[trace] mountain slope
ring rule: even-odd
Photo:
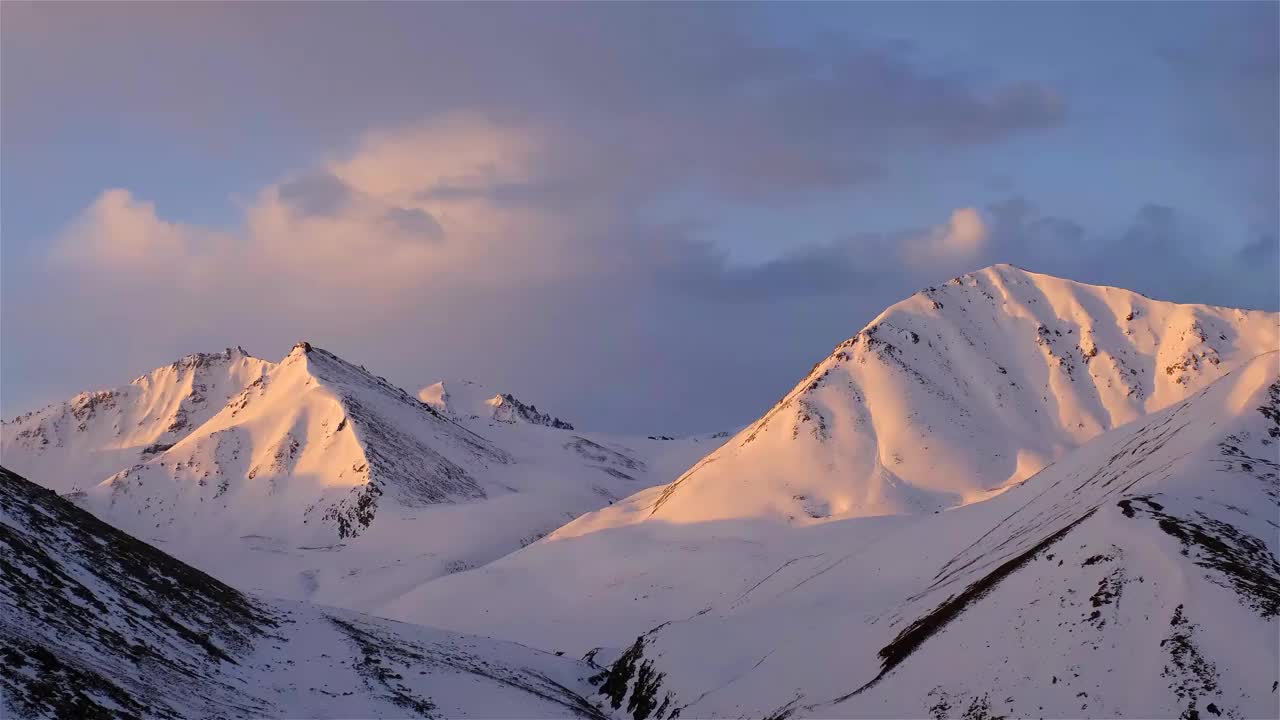
[[[0,424],[0,452],[6,463],[36,477],[47,478],[54,490],[65,492],[83,488],[80,483],[94,483],[119,470],[149,459],[177,443],[218,412],[228,401],[271,369],[273,364],[251,356],[238,346],[219,353],[196,353],[145,374],[122,387],[81,393],[70,399]]]
[[[858,553],[884,536],[917,533],[933,542],[932,523],[951,517],[945,509],[970,503],[976,508],[1019,488],[1018,482],[1107,429],[1191,396],[1256,353],[1277,349],[1277,314],[1157,302],[1128,291],[1085,285],[997,265],[919,294],[892,307],[821,363],[772,410],[667,486],[651,488],[570,522],[541,542],[480,569],[413,588],[370,608],[380,614],[472,632],[493,632],[531,644],[582,651],[734,599],[785,564],[789,572],[830,557],[835,547]]]
[[[775,407],[652,499],[651,516],[679,523],[760,515],[798,520],[940,510],[982,499],[1026,478],[1069,450],[1101,433],[1180,400],[1254,356],[1277,348],[1278,314],[1155,301],[1127,290],[1085,285],[1000,264],[923,291],[889,308],[820,363]]]
[[[295,603],[271,602],[243,594],[101,522],[49,492],[0,467],[0,644],[0,713],[7,717],[517,717],[606,716],[583,696],[591,691],[586,665],[513,644],[465,636]]]
[[[20,472],[41,467],[110,467],[89,481],[60,474],[49,483],[104,519],[237,586],[279,596],[363,609],[436,577],[480,566],[534,541],[568,521],[652,485],[671,480],[719,441],[702,438],[667,441],[572,431],[526,406],[523,416],[455,419],[368,372],[319,348],[301,342],[278,365],[255,360],[264,369],[218,408],[187,419],[204,421],[146,454],[111,455],[84,443],[54,447],[36,458],[57,458],[58,465],[31,464],[32,454],[4,452]],[[116,418],[99,410],[89,421],[91,432]],[[126,464],[108,466],[118,456]]]
[[[691,619],[667,624],[644,636],[641,655],[666,674],[663,688],[686,716],[775,715],[859,717],[995,716],[1277,717],[1280,701],[1274,682],[1280,667],[1275,640],[1280,622],[1280,462],[1280,354],[1273,352],[1251,362],[1181,403],[1098,438],[999,498],[941,514],[859,544],[814,546],[812,555],[781,565],[731,601],[715,603]],[[833,524],[854,527],[873,519],[855,519]]]
[[[250,385],[196,431],[151,460],[118,473],[85,493],[83,503],[126,528],[153,528],[195,523],[222,532],[255,533],[267,527],[317,543],[360,535],[375,520],[380,505],[418,506],[483,498],[486,492],[477,478],[489,465],[507,463],[510,457],[484,439],[455,424],[387,382],[320,349],[301,343],[279,364]]]
[[[677,525],[657,520],[554,537],[473,572],[427,583],[382,609],[395,618],[431,619],[463,631],[479,628],[527,643],[585,653],[622,671],[607,690],[629,703],[645,666],[642,698],[680,710],[681,717],[1276,717],[1280,702],[1274,683],[1280,668],[1275,639],[1280,621],[1280,354],[1273,352],[1254,360],[1180,403],[1101,435],[1004,494],[942,513],[850,518],[805,526],[749,518]]]

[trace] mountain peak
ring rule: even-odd
[[[266,363],[244,350],[240,345],[229,347],[220,352],[196,352],[187,354],[168,364],[157,368],[134,379],[131,384],[140,384],[164,371],[181,371],[193,369],[198,371],[207,368],[224,367],[241,360],[248,359],[262,363]]]
[[[327,350],[304,341],[296,343],[281,364],[290,366],[304,361],[307,374],[320,382],[345,388],[349,391],[371,391],[379,395],[407,405],[417,411],[425,410],[432,416],[441,417],[434,409],[417,401],[406,391],[390,382],[384,377],[376,375],[363,366],[354,364]]]
[[[667,487],[653,505],[654,515],[705,520],[761,514],[796,520],[932,511],[975,502],[1015,485],[1075,447],[1108,430],[1182,400],[1248,360],[1277,346],[1278,314],[1156,301],[1128,290],[1080,283],[1001,264],[960,276],[893,304],[819,363],[779,403],[714,454]]]
[[[50,486],[61,492],[73,490],[85,483],[95,483],[123,467],[134,465],[172,447],[218,412],[247,386],[255,382],[276,365],[252,356],[238,346],[221,352],[189,354],[135,378],[129,384],[109,389],[82,392],[63,402],[53,404],[3,424],[0,442],[6,462],[25,471],[49,478]]]
[[[418,399],[442,414],[455,420],[539,425],[560,429],[573,430],[572,424],[550,414],[539,410],[536,405],[524,403],[510,392],[495,392],[481,384],[470,380],[462,379],[436,382],[421,389],[418,394]]]
[[[307,541],[354,537],[368,527],[382,506],[418,507],[486,497],[478,479],[479,471],[489,465],[509,463],[509,456],[478,435],[454,423],[389,381],[308,342],[299,342],[282,361],[250,383],[196,431],[96,486],[85,501],[128,526],[163,530],[189,514],[203,517],[210,523],[206,531],[223,532],[228,525],[242,534],[258,532],[266,524]],[[186,519],[183,532],[195,532]]]

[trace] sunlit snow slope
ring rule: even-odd
[[[238,346],[221,353],[190,354],[171,364],[148,372],[123,387],[80,393],[66,402],[55,404],[3,423],[0,427],[0,455],[7,465],[34,477],[47,478],[50,487],[62,493],[84,488],[119,470],[150,459],[180,441],[221,410],[228,401],[271,369],[273,364],[251,356]]]
[[[697,612],[644,633],[629,663],[652,663],[650,678],[664,672],[660,688],[644,687],[646,695],[670,696],[683,717],[797,716],[828,717],[1280,717],[1276,679],[1280,674],[1280,536],[1280,353],[1263,355],[1182,402],[1094,440],[1000,497],[896,527],[882,525],[870,536],[858,528],[879,518],[858,518],[792,531],[811,538],[756,578],[722,578],[735,589]]]
[[[1091,438],[1182,399],[1260,353],[1277,349],[1278,314],[1156,301],[1126,290],[1080,284],[1000,264],[922,291],[886,310],[855,336],[842,343],[771,410],[654,497],[646,509],[654,518],[680,523],[767,515],[798,520],[932,511],[976,501],[1024,479]]]
[[[84,394],[4,427],[3,461],[22,473],[51,472],[50,488],[66,493],[102,518],[239,587],[358,609],[368,608],[431,579],[482,565],[532,542],[578,516],[673,478],[724,440],[701,437],[670,441],[582,432],[503,393],[489,393],[475,382],[437,398],[453,404],[422,402],[365,369],[301,342],[278,365],[251,358],[237,350],[221,355],[195,355],[145,376],[123,390]],[[115,434],[120,427],[140,427],[141,438]],[[462,410],[473,406],[490,411],[483,416]],[[166,415],[147,407],[176,407]]]
[[[482,438],[452,422],[384,380],[321,349],[300,342],[282,362],[246,388],[199,429],[153,459],[120,472],[87,491],[83,503],[126,529],[202,526],[220,536],[262,533],[264,529],[317,544],[360,535],[376,520],[381,505],[420,506],[482,498],[486,492],[477,476],[490,466],[509,462],[509,456]]]
[[[1128,291],[1081,284],[998,265],[922,292],[889,309],[815,368],[777,406],[668,486],[652,488],[571,522],[535,545],[472,572],[444,578],[409,590],[373,609],[393,617],[497,634],[539,646],[584,651],[735,598],[784,564],[799,568],[840,548],[853,553],[891,533],[932,544],[934,523],[948,521],[954,508],[1022,491],[1017,483],[1096,436],[1191,396],[1225,373],[1276,347],[1278,314],[1158,302]],[[860,589],[873,594],[882,590],[869,578]]]

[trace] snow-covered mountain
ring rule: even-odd
[[[719,674],[678,688],[684,705],[709,692],[715,700],[689,708],[692,714],[766,715],[790,700],[761,678],[758,704],[732,705],[740,690],[713,692],[760,663],[779,636],[828,633],[835,647],[807,662],[801,642],[784,661],[800,673],[846,665],[868,641],[886,646],[894,636],[880,637],[889,607],[924,591],[951,556],[986,533],[1020,544],[1025,534],[1003,532],[999,524],[1053,472],[1093,472],[1104,465],[1094,457],[1174,408],[1190,422],[1170,451],[1188,452],[1208,442],[1202,465],[1217,462],[1216,443],[1203,438],[1237,421],[1254,440],[1242,470],[1274,467],[1277,449],[1264,426],[1263,375],[1276,373],[1277,314],[1158,302],[1123,290],[1084,285],[998,265],[919,294],[891,308],[820,364],[776,407],[668,486],[652,488],[570,523],[535,545],[474,571],[424,584],[374,610],[380,614],[583,652],[600,645],[621,652],[637,635],[660,625],[727,612],[759,596],[759,588],[790,581],[808,588],[830,572],[844,580],[808,605],[751,620],[778,633],[722,624],[696,641],[723,650],[718,660],[702,659]],[[1252,519],[1237,525],[1275,551],[1275,507],[1264,493],[1241,505]],[[822,684],[784,673],[790,693],[803,692],[812,705]],[[1235,398],[1225,411],[1208,399],[1188,405],[1210,386]],[[1191,498],[1207,496],[1188,485],[1210,476],[1188,468],[1178,487]],[[1091,710],[1057,704],[1055,714],[1111,714],[1094,703]],[[925,715],[932,705],[885,710],[892,715]],[[1164,571],[1165,556],[1144,556],[1153,575]],[[1042,603],[1033,586],[1012,603]],[[1164,472],[1159,464],[1136,473],[1152,482]],[[947,598],[926,595],[921,617]],[[1063,500],[1044,513],[1054,517],[1074,506]],[[876,715],[882,705],[865,705],[854,714]],[[1123,712],[1144,714],[1137,696]],[[1275,655],[1254,658],[1274,672]],[[845,715],[844,706],[807,713]],[[1150,577],[1145,567],[1130,567],[1130,576]],[[657,665],[672,677],[687,667]],[[1017,714],[1036,714],[1039,708],[1020,704]],[[695,642],[680,663],[695,662]],[[787,585],[776,594],[805,596]],[[857,568],[852,576],[833,572],[845,566]],[[879,703],[907,702],[870,694]]]
[[[79,399],[4,426],[4,462],[21,473],[56,472],[49,484],[108,521],[233,584],[279,596],[361,608],[435,577],[480,566],[534,541],[581,514],[673,478],[722,440],[695,438],[670,442],[575,431],[514,400],[502,406],[522,414],[461,418],[457,404],[436,409],[364,369],[307,343],[299,343],[278,365],[230,351],[224,355],[197,355],[149,374],[124,390],[79,395],[115,398],[83,416],[88,430],[70,435],[75,442],[42,444],[36,432],[62,432]],[[161,435],[155,427],[175,425],[169,415],[148,414],[146,407],[163,404],[141,391],[164,387],[163,398],[181,398],[200,412],[185,411],[186,427]],[[115,429],[146,415],[151,433],[118,440]],[[194,387],[203,399],[195,401],[173,388]],[[228,379],[209,377],[212,369],[225,369]],[[199,374],[174,377],[176,369],[192,369]]]
[[[0,454],[10,467],[19,468],[32,477],[46,478],[50,488],[65,493],[86,482],[94,483],[119,470],[152,458],[183,439],[219,411],[231,399],[270,370],[274,364],[249,355],[238,346],[221,353],[196,353],[147,373],[122,387],[81,393],[70,399],[0,424]]]
[[[64,484],[94,513],[235,586],[586,657],[595,689],[556,679],[574,695],[588,694],[636,720],[735,716],[995,718],[1001,716],[1277,717],[1280,656],[1274,643],[1280,618],[1280,314],[1160,302],[1124,290],[1086,285],[1001,265],[964,276],[895,304],[823,360],[769,412],[733,436],[621,437],[579,431],[505,394],[446,380],[413,397],[366,371],[306,343],[247,382],[197,428],[96,484]],[[271,612],[303,613],[307,632],[368,649],[351,615],[274,602]],[[378,658],[422,656],[446,631],[422,631],[412,651],[379,653]],[[374,644],[402,647],[385,632]]]
[[[597,670],[583,663],[510,643],[390,622],[349,612],[248,596],[100,521],[52,493],[0,467],[0,694],[0,716],[17,718],[116,717],[394,717],[607,717],[587,680]]]
[[[651,663],[650,673],[684,716],[940,717],[1279,717],[1280,631],[1280,353],[1273,352],[1248,363],[1190,398],[1092,441],[999,498],[868,535],[856,532],[862,518],[836,522],[852,531],[846,544],[811,537],[809,552],[780,560],[771,572],[749,579],[696,613],[644,633],[621,668]]]
[[[573,431],[573,425],[548,413],[540,412],[535,405],[527,405],[510,393],[494,392],[479,383],[469,380],[451,380],[436,382],[421,389],[417,395],[420,400],[450,418],[463,423],[476,422],[487,425],[494,423],[526,423]]]
[[[679,523],[765,515],[798,521],[940,510],[985,498],[1023,480],[1086,440],[1182,399],[1260,353],[1278,348],[1278,314],[1161,302],[1125,290],[1082,284],[999,264],[922,291],[884,311],[856,335],[837,346],[772,409],[653,498],[648,511],[655,517]]]
[[[510,457],[487,440],[446,419],[399,388],[308,343],[299,343],[281,363],[262,375],[199,428],[156,457],[119,472],[84,493],[83,503],[106,517],[121,519],[122,527],[152,528],[204,526],[235,536],[261,532],[267,526],[284,535],[316,543],[358,536],[374,522],[381,506],[415,507],[485,498],[486,492],[479,477],[489,466],[510,463]]]
[[[618,671],[609,691],[629,703],[644,668],[643,696],[669,701],[685,717],[1277,717],[1280,701],[1274,684],[1280,665],[1275,639],[1280,625],[1280,454],[1280,353],[1272,352],[1250,362],[1185,400],[1092,440],[1004,494],[945,512],[852,518],[800,525],[759,518],[680,524],[659,519],[584,532],[565,532],[480,569],[426,584],[383,609],[394,617],[437,618],[453,629],[473,628],[539,646],[583,652]]]

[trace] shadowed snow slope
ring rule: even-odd
[[[272,363],[250,356],[238,347],[219,353],[196,353],[152,371],[119,388],[81,393],[66,402],[55,404],[4,423],[0,428],[0,453],[7,465],[33,477],[47,478],[51,488],[61,493],[83,488],[80,483],[94,484],[117,470],[148,460],[178,442],[222,409],[227,402],[273,367]]]
[[[583,696],[591,692],[589,666],[518,645],[385,621],[347,612],[294,603],[265,601],[239,592],[100,521],[52,493],[0,467],[0,715],[7,717],[229,717],[233,718],[288,717],[606,717]]]
[[[1156,301],[1126,290],[1080,284],[1000,264],[925,290],[893,306],[823,360],[770,411],[653,498],[646,514],[675,523],[759,516],[786,518],[795,521],[937,510],[977,501],[1028,477],[1065,452],[1106,431],[1178,401],[1251,358],[1277,348],[1278,314]]]
[[[1276,520],[1280,502],[1280,353],[1262,355],[1178,403],[1100,436],[1000,496],[942,513],[853,518],[803,526],[751,519],[674,525],[657,520],[545,541],[479,570],[428,584],[390,609],[405,617],[453,617],[453,627],[481,626],[512,638],[579,652],[599,643],[598,662],[617,658],[615,692],[632,697],[645,665],[643,696],[665,699],[685,717],[1210,717],[1278,717],[1276,634],[1280,620],[1280,527]]]

